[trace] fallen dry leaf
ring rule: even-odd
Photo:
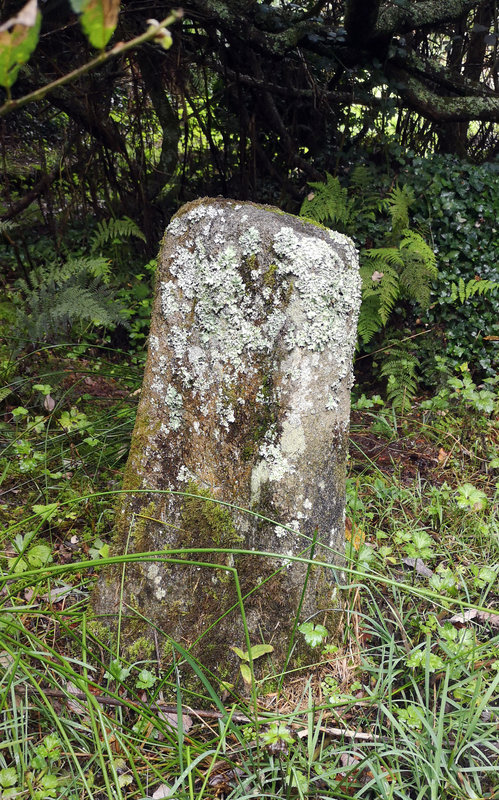
[[[441,463],[445,464],[445,463],[449,457],[449,453],[447,453],[442,446],[439,450],[437,458],[437,462]]]
[[[68,700],[67,704],[69,708],[72,712],[82,716],[86,715],[87,711],[84,705],[80,701],[76,700]],[[81,690],[69,681],[66,685],[66,689],[70,695],[77,695],[81,693]]]
[[[170,798],[170,789],[167,784],[161,784],[152,795],[152,800],[161,800],[164,798]]]
[[[425,565],[422,559],[420,558],[407,557],[402,560],[403,564],[415,569],[416,573],[420,575],[428,578],[433,575],[433,571]]]
[[[176,731],[178,727],[178,718],[176,713],[159,711],[159,717],[165,721]],[[188,715],[182,713],[182,728],[185,734],[189,731],[193,723],[192,718]]]
[[[345,517],[345,535],[346,541],[351,542],[354,548],[358,551],[360,547],[365,541],[365,534],[356,524],[351,521],[349,517]]]
[[[479,622],[485,623],[488,622],[494,627],[499,627],[499,612],[487,612],[474,609],[468,609],[462,613],[455,615],[448,620],[452,623],[465,624],[471,620],[475,619]]]

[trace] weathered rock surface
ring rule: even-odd
[[[118,511],[115,552],[131,552],[183,548],[239,548],[247,554],[206,553],[189,558],[237,568],[252,643],[272,643],[275,668],[282,668],[301,599],[300,619],[330,625],[334,599],[335,571],[313,566],[302,598],[307,565],[290,561],[289,556],[302,556],[339,565],[343,554],[345,470],[353,356],[360,291],[356,251],[350,239],[274,209],[222,199],[206,199],[185,205],[169,224],[160,253],[147,365],[123,488],[130,490]],[[143,616],[195,655],[222,680],[233,680],[239,664],[230,646],[246,649],[233,574],[221,568],[192,566],[185,555],[183,564],[156,562],[127,565],[123,585],[121,642],[135,653],[138,637],[149,636]],[[121,567],[102,578],[93,600],[97,614],[117,614],[122,583]],[[182,491],[227,502],[263,516],[252,516],[208,500],[151,491],[134,493],[136,489]],[[251,550],[282,554],[280,559],[252,555]]]

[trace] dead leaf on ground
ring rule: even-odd
[[[407,557],[402,560],[403,564],[410,567],[416,571],[416,573],[424,577],[432,578],[433,572],[430,568],[426,566],[421,558],[416,559],[412,557]]]
[[[170,787],[166,784],[161,784],[152,795],[152,800],[161,800],[164,798],[170,798]]]
[[[449,621],[452,623],[465,624],[474,619],[479,622],[485,623],[489,623],[494,627],[499,627],[499,612],[491,612],[481,611],[477,609],[468,609],[462,613],[452,616]]]
[[[450,454],[444,450],[445,449],[441,447],[439,450],[437,460],[440,463],[445,464],[448,459]]]
[[[176,713],[172,712],[167,712],[159,711],[159,717],[165,721],[171,727],[175,730],[179,729],[178,728],[178,718]],[[182,713],[182,728],[185,734],[189,731],[193,724],[192,718],[188,715]]]
[[[345,535],[346,541],[351,542],[351,543],[357,552],[361,546],[365,541],[365,534],[349,517],[345,517]]]
[[[67,703],[68,707],[72,712],[77,714],[81,716],[87,715],[87,711],[84,705],[80,701],[68,699]],[[71,695],[76,695],[81,694],[81,689],[80,689],[69,681],[66,685],[67,692]]]

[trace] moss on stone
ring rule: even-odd
[[[181,517],[184,530],[189,540],[200,546],[209,546],[223,547],[241,544],[244,539],[236,531],[232,517],[228,509],[213,501],[213,497],[208,490],[202,489],[191,480],[187,487],[187,493],[198,497],[185,497],[182,504]]]
[[[151,500],[146,506],[140,509],[140,513],[137,515],[133,531],[133,552],[147,552],[150,548],[149,531],[148,531],[150,520],[155,517],[157,507],[157,503]]]
[[[151,640],[144,636],[139,636],[133,643],[128,646],[126,655],[129,661],[133,662],[151,659],[154,653],[154,645]]]
[[[278,267],[275,263],[271,263],[268,267],[263,276],[263,281],[266,286],[272,289],[275,287],[276,279],[276,275]]]
[[[112,630],[109,625],[95,618],[90,618],[87,623],[87,628],[89,632],[98,642],[102,642],[112,650],[115,649],[116,643],[116,638]]]

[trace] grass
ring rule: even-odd
[[[2,533],[0,567],[0,798],[138,799],[147,798],[348,798],[421,800],[494,799],[499,779],[498,746],[499,634],[497,609],[499,468],[497,412],[479,413],[480,389],[467,390],[467,397],[448,395],[418,404],[410,415],[396,414],[379,399],[360,398],[354,407],[347,499],[347,554],[343,625],[334,642],[311,621],[297,627],[309,646],[308,666],[255,681],[248,659],[249,680],[223,687],[176,642],[165,657],[162,633],[149,660],[127,662],[88,614],[88,597],[99,570],[114,559],[109,554],[113,507],[133,423],[141,365],[112,356],[65,349],[34,353],[17,364],[4,359],[8,392],[3,392],[0,463]],[[200,678],[200,697],[185,693],[179,677],[188,663]],[[203,557],[191,550],[187,558],[197,564]]]

